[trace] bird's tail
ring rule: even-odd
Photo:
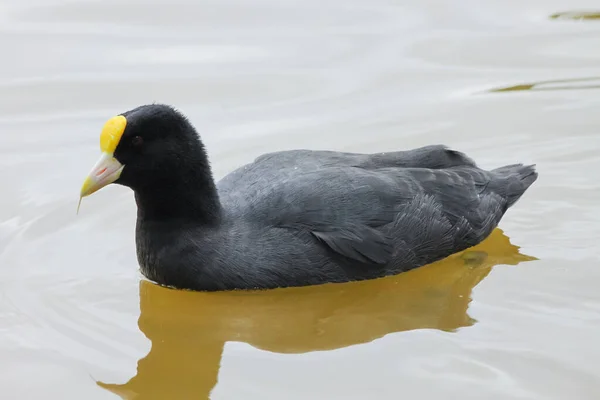
[[[492,170],[492,172],[505,181],[504,195],[507,200],[507,207],[510,207],[516,203],[530,186],[537,180],[538,176],[534,165],[512,164]]]

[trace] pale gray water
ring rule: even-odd
[[[130,399],[211,398],[276,399],[595,399],[600,398],[599,292],[600,266],[600,185],[597,178],[600,167],[600,19],[549,18],[559,12],[599,11],[597,2],[580,0],[486,1],[271,1],[19,1],[0,1],[0,182],[0,399],[118,399],[108,388]],[[134,246],[135,207],[131,191],[114,185],[85,200],[79,215],[75,215],[80,184],[98,156],[98,135],[105,120],[119,112],[153,101],[172,103],[188,115],[201,132],[218,178],[263,152],[289,148],[385,151],[442,143],[466,152],[487,168],[515,162],[537,163],[541,178],[502,221],[501,228],[523,255],[499,231],[480,249],[402,276],[366,283],[255,294],[185,294],[140,283]]]

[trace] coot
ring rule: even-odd
[[[127,186],[134,191],[137,208],[136,241],[137,255],[142,273],[156,283],[174,288],[209,291],[300,286],[369,279],[395,274],[428,264],[480,243],[493,231],[508,208],[514,204],[537,178],[534,166],[509,165],[488,171],[481,169],[464,154],[441,145],[432,145],[411,150],[369,154],[328,151],[296,150],[268,153],[237,169],[215,184],[205,148],[194,127],[182,113],[168,105],[153,104],[138,107],[112,118],[105,124],[100,137],[101,157],[83,184],[80,197],[85,197],[111,183]]]

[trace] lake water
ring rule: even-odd
[[[0,182],[0,399],[226,399],[600,399],[600,291],[600,180],[600,5],[590,0],[476,1],[310,0],[42,1],[1,0],[0,5]],[[499,229],[480,246],[419,270],[375,281],[253,293],[189,293],[160,288],[140,278],[134,244],[135,205],[130,190],[112,185],[86,200],[76,216],[79,186],[98,156],[98,134],[107,117],[153,101],[174,104],[191,118],[206,144],[217,178],[264,152],[295,148],[329,149],[364,152],[389,151],[441,143],[466,152],[486,169],[517,162],[536,163],[541,177],[503,219]]]

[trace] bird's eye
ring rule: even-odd
[[[143,138],[140,136],[136,136],[132,138],[132,144],[134,147],[139,148],[143,145]]]

